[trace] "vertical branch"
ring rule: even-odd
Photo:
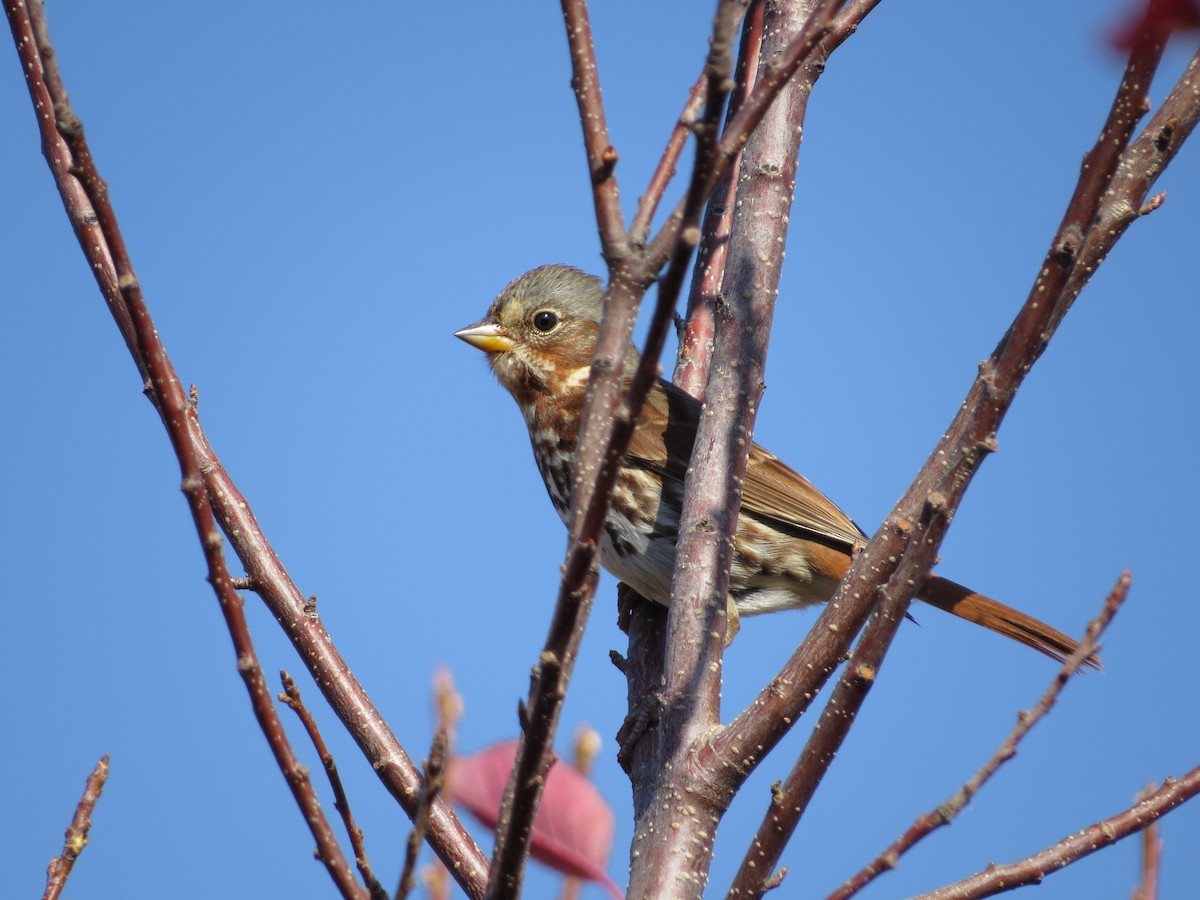
[[[643,397],[657,376],[657,362],[660,358],[671,318],[677,306],[692,248],[699,239],[699,218],[714,178],[713,165],[720,121],[729,91],[733,40],[744,11],[745,0],[723,0],[718,4],[704,76],[706,82],[704,115],[693,127],[697,138],[694,164],[685,196],[642,257],[648,270],[656,271],[665,263],[669,267],[659,283],[656,307],[639,368],[630,390],[630,397]],[[664,669],[666,614],[650,604],[630,602],[630,658],[637,661],[625,669],[628,680],[631,717],[645,718],[648,712],[642,704],[657,699]],[[635,805],[635,818],[640,818],[660,786],[662,760],[660,751],[639,739],[647,730],[635,735],[623,728],[626,738],[635,737],[633,746],[623,740],[622,758],[631,775]]]
[[[603,256],[611,271],[628,254],[628,240],[620,205],[620,194],[615,172],[618,154],[610,139],[602,98],[594,46],[586,0],[561,0],[572,65],[572,86],[578,106]]]
[[[1163,847],[1158,821],[1155,821],[1144,829],[1142,839],[1142,877],[1132,896],[1132,900],[1158,900],[1160,875]],[[1139,801],[1149,796],[1154,789],[1152,785],[1138,797]]]
[[[675,755],[719,722],[719,690],[725,637],[737,629],[736,611],[727,604],[733,541],[753,424],[762,393],[770,326],[783,260],[778,248],[786,245],[788,214],[792,203],[802,123],[812,83],[810,78],[796,78],[783,85],[758,128],[751,133],[742,154],[726,264],[718,303],[714,349],[704,394],[706,415],[702,415],[686,480],[667,646],[667,693],[669,706],[662,733],[672,742],[665,759],[679,762]],[[760,69],[768,68],[811,25],[815,3],[799,2],[769,8],[764,16]]]
[[[677,385],[695,397],[701,398],[708,378],[715,328],[715,309],[727,260],[736,198],[736,173],[740,164],[735,159],[717,180],[707,207],[692,277],[691,291],[673,379]],[[762,42],[765,0],[755,0],[749,9],[742,32],[735,75],[735,88],[728,105],[726,125],[738,111],[755,82]]]
[[[659,730],[659,779],[655,794],[638,816],[637,834],[656,836],[653,850],[643,844],[633,866],[630,893],[637,896],[652,894],[655,884],[670,883],[689,896],[703,894],[717,824],[740,780],[734,768],[702,769],[703,786],[690,782],[689,814],[677,810],[680,773],[693,771],[706,759],[705,740],[719,725],[721,669],[725,639],[736,629],[736,611],[727,606],[729,569],[750,433],[762,385],[762,369],[781,260],[777,249],[786,239],[787,212],[791,202],[800,130],[811,78],[776,81],[772,88],[777,103],[763,105],[764,125],[750,135],[743,156],[712,362],[705,393],[706,415],[702,416],[686,480],[666,645],[666,707]],[[770,7],[765,15],[759,76],[780,56],[804,48],[801,61],[817,44],[838,4],[817,2]],[[720,179],[716,165],[725,137],[716,143],[715,129],[708,136],[714,141],[698,154],[696,182],[701,203]],[[722,58],[714,52],[709,73],[727,83],[733,63],[727,48]],[[680,243],[675,245],[667,278],[678,268]],[[757,32],[758,17],[751,15],[746,28]],[[685,205],[686,214],[699,216],[699,209]],[[726,48],[733,44],[731,31],[723,39]],[[684,236],[692,226],[691,219],[684,222]]]

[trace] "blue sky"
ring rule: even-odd
[[[333,637],[412,755],[424,755],[432,729],[428,686],[438,665],[452,669],[467,703],[459,744],[466,753],[512,734],[554,596],[565,536],[534,470],[522,421],[477,354],[452,338],[513,275],[548,261],[601,269],[559,14],[554,4],[361,4],[338,16],[316,3],[178,5],[57,1],[49,13],[65,79],[110,189],[157,325],[182,377],[199,385],[203,424],[301,589],[314,594]],[[14,52],[0,66],[0,265],[6,279],[0,321],[7,512],[0,527],[8,601],[0,775],[0,895],[34,895],[93,763],[110,751],[113,772],[70,892],[85,897],[171,895],[331,897],[333,890],[251,715],[178,486],[178,468],[70,232],[44,162]],[[1123,2],[914,3],[885,3],[833,59],[812,100],[758,439],[806,474],[870,531],[908,484],[1025,295],[1112,96],[1123,64],[1103,40]],[[1194,659],[1200,624],[1189,527],[1200,493],[1194,462],[1200,149],[1188,145],[1159,184],[1167,204],[1135,227],[1097,274],[1028,380],[944,543],[942,573],[1078,632],[1126,566],[1135,585],[1105,644],[1106,672],[1082,678],[971,808],[863,896],[905,896],[1030,853],[1129,804],[1137,789],[1200,763]],[[933,610],[917,608],[788,855],[788,896],[822,896],[973,773],[1055,674],[1050,662]],[[606,3],[592,14],[626,210],[632,209],[703,59],[710,9],[683,2]],[[595,779],[618,813],[613,876],[623,882],[630,802],[611,739],[624,715],[624,686],[606,651],[624,647],[610,579],[603,581],[561,732],[590,722],[607,740]],[[377,870],[392,885],[409,825],[325,710],[320,711]],[[812,611],[747,622],[726,660],[726,710],[738,709],[778,667],[815,616]],[[803,725],[751,781],[719,832],[712,893],[723,892],[777,779],[808,733]],[[1132,840],[1047,880],[1038,897],[1126,896],[1136,882],[1139,856]],[[1163,896],[1184,896],[1200,882],[1200,806],[1164,820]],[[315,707],[319,698],[268,615],[252,600],[248,608],[266,670],[291,669]],[[1156,100],[1190,55],[1183,38],[1168,51]],[[528,896],[550,896],[555,880],[533,871]]]

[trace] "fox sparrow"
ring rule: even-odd
[[[566,266],[546,266],[521,275],[501,292],[482,321],[456,332],[456,336],[486,353],[495,376],[516,400],[528,427],[535,459],[556,510],[566,522],[573,488],[573,462],[604,298],[599,279]],[[853,551],[867,540],[850,518],[803,477],[755,443],[750,448],[730,576],[729,599],[739,615],[753,615],[828,601],[849,568]],[[701,403],[673,385],[660,379],[650,392],[615,483],[601,541],[601,562],[609,571],[650,600],[669,603],[685,474],[696,435]],[[939,576],[931,574],[917,596],[925,602],[1060,659],[1073,652],[1077,642],[1036,619]],[[631,343],[625,358],[625,377],[631,377],[640,355]]]

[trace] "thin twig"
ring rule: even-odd
[[[721,137],[717,150],[718,159],[733,161],[753,132],[758,128],[767,111],[786,85],[830,32],[835,17],[845,0],[819,0],[813,7],[803,31],[797,34],[770,64],[762,67],[754,87]]]
[[[281,670],[280,676],[285,691],[277,697],[297,714],[322,763],[335,798],[335,809],[339,812],[351,843],[356,864],[373,900],[388,900],[388,894],[374,875],[368,860],[361,828],[357,826],[333,756],[325,743],[314,718],[303,702],[299,688],[288,672]]]
[[[48,867],[47,880],[43,900],[57,900],[62,891],[78,857],[88,843],[93,811],[102,792],[109,773],[110,756],[104,754],[87,779],[83,793],[78,803],[71,822],[66,831],[64,845],[61,855],[52,859]]]
[[[579,110],[603,257],[612,270],[628,252],[628,238],[620,206],[620,194],[615,172],[619,154],[610,139],[602,98],[597,63],[586,0],[562,0],[562,8],[572,63],[572,86]]]
[[[1167,778],[1161,787],[1144,797],[1132,807],[1066,837],[1051,847],[1020,861],[1005,865],[990,865],[983,871],[966,879],[919,896],[913,900],[975,900],[1011,890],[1024,885],[1041,883],[1046,876],[1140,831],[1183,803],[1200,794],[1200,765],[1179,778]]]
[[[689,136],[692,132],[705,101],[708,79],[702,74],[694,84],[644,194],[640,197],[630,230],[630,238],[636,247],[646,241],[652,221],[665,190],[676,173],[677,163]]]
[[[828,35],[822,39],[821,54],[826,58],[832,50],[839,46],[855,32],[860,24],[871,11],[880,4],[883,0],[850,0],[837,14],[831,24]]]
[[[722,312],[704,395],[707,413],[701,417],[685,480],[666,647],[664,712],[659,730],[659,769],[664,772],[688,772],[719,724],[724,644],[737,627],[736,610],[728,601],[733,542],[726,538],[736,530],[749,441],[762,392],[768,337],[783,257],[776,250],[785,243],[801,130],[811,81],[798,79],[780,86],[777,99],[745,147],[736,176],[739,191],[730,230],[739,238],[731,247],[722,279]],[[657,846],[638,855],[631,868],[630,894],[641,897],[662,882],[700,888],[708,872],[715,828],[732,795],[729,785],[740,780],[737,765],[699,771],[709,782],[694,792],[694,814],[678,818],[669,797],[678,791],[673,778],[659,778],[658,791],[636,823],[638,832],[660,835]],[[764,15],[758,77],[777,53],[813,28],[806,3],[770,7]],[[716,108],[700,136],[709,138],[698,147],[698,160],[689,196],[703,202],[711,189],[717,122],[724,109]],[[733,32],[728,31],[712,41],[725,52],[709,61],[710,84],[727,90],[733,70]],[[667,276],[691,262],[678,243]],[[698,205],[685,207],[685,234],[699,215]],[[746,18],[749,30],[757,32],[757,15]]]
[[[691,289],[673,377],[674,383],[697,398],[702,398],[708,377],[716,327],[716,306],[727,262],[737,191],[736,174],[740,167],[740,158],[731,163],[715,184],[702,221],[702,234],[693,268]],[[734,79],[735,87],[730,95],[726,113],[726,127],[752,89],[757,75],[763,35],[765,0],[753,0],[744,19]]]
[[[423,766],[423,780],[416,814],[413,821],[413,826],[406,843],[405,859],[396,896],[398,900],[407,897],[416,886],[417,880],[415,876],[416,864],[429,819],[428,812],[435,798],[439,796],[445,784],[445,775],[449,752],[449,740],[447,728],[444,722],[436,728],[428,757]]]
[[[258,592],[314,675],[315,681],[388,790],[411,816],[421,775],[336,650],[328,634],[275,555],[244,496],[231,481],[201,429],[196,415],[184,418],[191,455],[198,459],[205,488],[219,521]],[[39,3],[28,6],[20,0],[5,0],[5,7],[37,116],[44,152],[79,243],[143,379],[148,381],[147,363],[138,347],[133,322],[118,282],[119,274],[132,272],[114,212],[90,154],[79,120],[71,109],[56,68]],[[486,875],[486,862],[450,807],[438,803],[431,816],[430,837],[435,850],[448,862],[466,891],[473,897],[482,896]],[[158,337],[151,333],[149,345],[172,379],[178,380]],[[148,392],[157,407],[160,398]],[[159,407],[165,423],[168,414]]]
[[[577,99],[601,243],[610,278],[580,432],[575,471],[590,473],[588,477],[577,477],[572,494],[568,550],[550,628],[531,681],[529,697],[521,709],[522,731],[514,764],[501,804],[487,883],[487,896],[494,899],[519,896],[534,819],[548,771],[553,761],[553,738],[582,635],[591,609],[598,576],[597,546],[615,476],[614,462],[622,455],[632,433],[633,416],[619,413],[622,400],[621,366],[641,296],[653,277],[629,271],[628,239],[621,213],[615,172],[616,150],[610,144],[585,0],[563,0],[562,5],[572,65],[572,85]]]
[[[223,549],[223,544],[200,472],[200,465],[191,448],[187,420],[197,414],[162,351],[137,279],[127,261],[119,256],[116,261],[120,288],[133,322],[139,355],[145,361],[165,424],[180,464],[183,489],[205,557],[209,580],[215,592],[235,650],[238,672],[242,676],[256,720],[317,844],[317,854],[344,898],[364,898],[369,895],[356,881],[316,797],[307,768],[300,763],[289,743],[269,692],[246,621],[243,600],[233,588]]]
[[[949,825],[1001,766],[1015,755],[1019,744],[1029,732],[1054,706],[1060,693],[1067,683],[1099,648],[1099,639],[1126,598],[1131,581],[1129,573],[1125,572],[1119,578],[1099,614],[1089,624],[1078,648],[1065,662],[1053,681],[1033,708],[1019,714],[1017,723],[991,758],[956,792],[936,808],[918,817],[905,833],[829,896],[829,900],[846,900],[884,872],[896,868],[902,855],[938,828]]]

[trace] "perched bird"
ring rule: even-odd
[[[604,299],[599,279],[569,267],[554,265],[537,268],[517,278],[496,297],[483,320],[456,332],[457,337],[485,352],[498,382],[515,398],[528,427],[535,460],[556,510],[566,523],[573,489],[573,462]],[[807,480],[757,444],[751,444],[730,572],[729,602],[742,617],[828,601],[850,566],[852,553],[867,540],[851,519]],[[659,379],[650,392],[617,476],[601,540],[601,562],[606,569],[650,600],[669,604],[685,476],[697,431],[701,403],[671,383]],[[1077,642],[1041,621],[937,575],[930,575],[917,596],[927,603],[1060,659],[1074,652]],[[626,379],[631,378],[640,356],[631,342],[624,361]]]

